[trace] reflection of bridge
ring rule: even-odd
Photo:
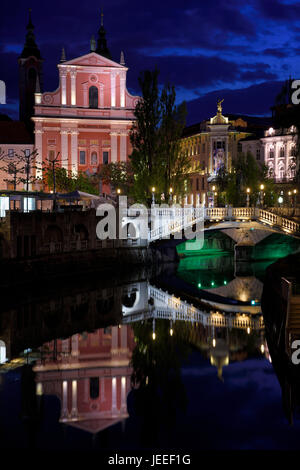
[[[238,306],[239,311],[229,312],[226,315],[218,311],[203,311],[173,295],[151,285],[137,285],[135,287],[131,286],[131,291],[127,293],[127,299],[131,299],[131,308],[126,301],[126,307],[123,307],[123,324],[128,324],[148,319],[162,319],[176,321],[187,321],[191,323],[200,323],[204,326],[210,326],[222,328],[234,328],[248,330],[259,330],[264,328],[263,320],[261,316],[252,316],[251,313],[260,313],[260,308],[247,306],[246,309],[242,306]]]

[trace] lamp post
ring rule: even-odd
[[[170,187],[169,192],[169,203],[172,204],[173,200],[173,189],[174,188]]]
[[[264,186],[262,183],[260,186],[260,203],[262,208],[263,208],[264,200]]]
[[[120,195],[121,193],[121,189],[119,187],[117,190],[117,194]]]
[[[216,187],[214,186],[212,186],[213,196],[212,203],[212,207],[216,206],[215,205],[215,195],[217,195],[216,191]]]
[[[155,187],[153,186],[151,190],[152,192],[152,205],[155,205]]]
[[[281,205],[283,202],[283,198],[284,197],[280,196],[278,198],[279,207],[281,207]]]
[[[247,198],[247,202],[246,205],[247,203],[247,208],[248,208],[250,204],[249,205],[250,201],[250,188],[247,188],[246,191]]]
[[[293,200],[294,198],[293,203],[293,204],[296,209],[296,204],[297,200],[296,202],[297,196],[297,191],[298,193],[297,189],[294,189],[293,192],[294,195]]]

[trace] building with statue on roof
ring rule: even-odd
[[[241,140],[255,133],[258,129],[264,129],[270,124],[267,118],[262,119],[254,117],[230,114],[225,117],[222,113],[222,104],[224,100],[218,100],[217,105],[217,114],[208,120],[196,124],[185,128],[183,134],[181,141],[181,149],[192,157],[192,167],[189,180],[189,193],[187,197],[187,202],[194,204],[209,205],[208,196],[213,185],[218,172],[222,166],[229,171],[231,170],[232,162],[238,155],[241,148],[239,144]]]
[[[43,165],[58,157],[58,164],[73,175],[83,172],[90,174],[96,173],[100,165],[116,162],[126,162],[131,151],[129,133],[134,119],[134,110],[139,97],[130,95],[126,86],[126,78],[128,69],[125,64],[124,53],[121,51],[120,62],[113,61],[107,45],[102,12],[100,26],[96,40],[92,37],[89,50],[86,55],[67,60],[65,49],[62,50],[61,59],[58,65],[59,85],[55,91],[44,92],[42,71],[43,59],[36,43],[30,11],[24,48],[19,58],[19,108],[20,122],[13,121],[8,118],[5,122],[0,122],[0,146],[6,155],[13,158],[19,149],[18,145],[30,150],[36,149],[37,153],[35,170],[37,178],[41,178]],[[0,179],[1,189],[13,189],[6,183],[7,175],[1,170]],[[22,138],[15,142],[9,136],[16,135],[15,129],[22,126]],[[31,185],[32,190],[42,189],[42,180]],[[16,189],[24,189],[22,184],[18,184]]]

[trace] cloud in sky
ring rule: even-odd
[[[108,43],[115,61],[119,60],[121,49],[125,52],[126,63],[129,67],[128,88],[138,94],[138,76],[140,71],[158,66],[161,82],[171,81],[176,87],[179,99],[191,100],[217,90],[228,89],[233,90],[287,78],[289,74],[296,77],[300,72],[296,59],[299,51],[300,25],[300,3],[292,0],[248,0],[241,4],[233,0],[216,0],[212,3],[192,0],[186,5],[176,0],[161,2],[154,0],[150,3],[120,0],[112,0],[103,4]],[[92,34],[96,34],[100,24],[100,13],[93,3],[83,3],[78,0],[56,0],[42,5],[36,0],[30,3],[37,41],[44,59],[44,89],[51,91],[57,87],[58,77],[56,65],[59,61],[61,48],[65,47],[68,59],[89,52],[89,42]],[[0,61],[1,78],[7,82],[9,100],[13,101],[18,99],[18,69],[17,58],[23,47],[26,29],[27,13],[24,3],[19,0],[13,3],[6,2],[2,7],[2,19]],[[266,103],[267,110],[273,103]]]

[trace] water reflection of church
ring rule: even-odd
[[[129,365],[131,355],[134,345],[132,329],[128,326],[122,325],[99,329],[92,333],[75,334],[71,338],[54,340],[43,345],[41,349],[41,359],[34,369],[36,373],[37,394],[55,395],[59,398],[61,405],[60,421],[89,432],[96,433],[127,418],[127,395],[130,389],[130,383],[131,369]]]

